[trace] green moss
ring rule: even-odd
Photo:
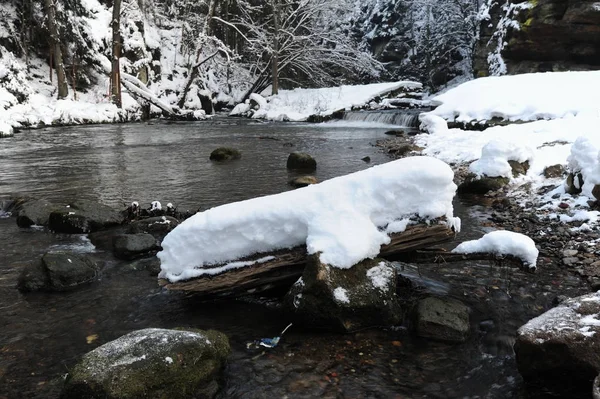
[[[532,17],[528,18],[524,23],[521,24],[522,28],[526,28],[530,27],[533,21],[533,18]]]

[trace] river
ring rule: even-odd
[[[233,353],[226,371],[227,382],[221,395],[225,398],[493,398],[525,397],[511,346],[517,327],[550,307],[557,294],[577,295],[585,292],[580,281],[561,270],[547,270],[534,276],[511,269],[476,262],[436,266],[407,267],[404,273],[421,282],[420,296],[432,293],[458,298],[471,307],[471,336],[465,344],[452,345],[416,338],[409,331],[410,320],[398,327],[366,330],[347,335],[306,331],[295,326],[288,331],[277,348],[263,352],[248,350],[245,343],[259,338],[276,336],[288,323],[288,317],[275,300],[247,299],[203,303],[190,297],[158,288],[156,277],[143,272],[128,272],[122,262],[94,248],[84,236],[56,235],[43,230],[17,228],[14,218],[0,218],[0,398],[58,398],[64,374],[88,351],[133,330],[149,327],[187,327],[221,330],[230,337]],[[350,123],[315,125],[288,123],[265,123],[239,119],[217,118],[208,122],[131,124],[50,128],[24,132],[0,141],[0,200],[16,194],[62,201],[73,198],[90,198],[121,209],[135,199],[145,206],[154,200],[173,203],[180,209],[206,209],[221,204],[289,190],[286,182],[294,176],[285,169],[286,156],[292,151],[310,152],[319,161],[316,176],[320,181],[389,161],[373,144],[391,127]],[[20,268],[48,251],[63,249],[90,252],[104,264],[100,281],[72,292],[21,294],[15,287]],[[486,215],[484,208],[456,201],[456,212],[464,221],[459,240],[477,238],[484,232],[479,220]],[[241,160],[223,164],[210,163],[209,152],[220,146],[229,146],[242,150]],[[529,397],[545,396],[542,389]],[[360,160],[368,155],[370,163]]]

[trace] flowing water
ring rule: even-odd
[[[402,273],[418,282],[421,296],[430,293],[458,298],[471,307],[471,336],[465,344],[452,345],[415,338],[409,331],[410,321],[394,328],[370,329],[346,335],[307,331],[292,326],[277,348],[263,352],[246,350],[247,341],[278,335],[290,319],[275,300],[246,299],[205,303],[158,287],[156,277],[145,272],[128,272],[124,263],[93,247],[84,236],[56,235],[43,230],[17,228],[14,218],[0,217],[0,398],[56,398],[60,393],[62,378],[84,353],[133,330],[149,327],[189,327],[221,330],[230,337],[233,353],[226,371],[226,385],[221,396],[228,398],[506,398],[524,396],[511,345],[517,327],[550,307],[557,293],[572,295],[583,293],[580,282],[560,270],[547,270],[535,276],[483,263],[415,267],[401,264]],[[53,128],[26,132],[0,141],[0,199],[17,193],[61,201],[76,197],[95,199],[119,208],[136,199],[145,205],[154,200],[173,203],[180,208],[206,208],[234,201],[288,190],[286,183],[293,176],[284,167],[290,151],[309,151],[318,161],[317,179],[323,180],[389,161],[372,144],[391,128],[339,123],[320,125],[263,123],[223,118],[201,123],[164,123]],[[92,253],[104,267],[100,281],[72,292],[22,294],[14,288],[21,267],[46,252],[63,249]],[[463,220],[462,240],[477,237],[483,233],[476,218],[478,209],[456,202],[456,211]],[[212,164],[207,157],[218,146],[231,146],[242,150],[242,160],[224,164]],[[372,163],[360,160],[367,155]]]
[[[345,113],[343,119],[346,121],[355,121],[375,123],[379,124],[396,125],[411,128],[418,128],[419,123],[418,116],[424,110],[418,109],[398,109],[394,110],[366,111],[353,111]]]

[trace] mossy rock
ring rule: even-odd
[[[214,150],[210,155],[210,160],[215,161],[220,161],[218,162],[224,161],[235,160],[240,159],[242,155],[240,151],[236,149],[227,147],[221,147]]]
[[[387,326],[397,324],[401,318],[401,310],[396,294],[396,270],[392,265],[381,259],[367,259],[348,269],[341,269],[322,263],[317,254],[309,256],[302,278],[290,289],[285,299],[286,306],[293,314],[296,323],[313,328],[324,328],[344,332],[355,331],[359,329],[376,326]]]
[[[317,169],[317,163],[315,159],[307,153],[298,152],[294,152],[289,154],[286,165],[288,169],[294,170],[313,171]]]
[[[469,321],[469,311],[468,307],[460,302],[453,300],[430,297],[420,301],[417,307],[416,314],[416,322],[417,334],[422,337],[449,342],[464,342],[468,335],[470,326]]]
[[[132,332],[115,340],[105,344],[86,354],[82,359],[71,371],[66,379],[61,398],[68,399],[101,398],[122,399],[145,398],[167,399],[176,398],[213,398],[218,392],[225,362],[231,351],[227,337],[218,331],[154,329],[150,328]]]
[[[464,182],[459,185],[457,190],[458,194],[471,194],[482,195],[492,191],[496,191],[507,185],[509,183],[509,179],[504,177],[487,177],[485,176],[478,179],[478,178],[472,175],[467,177]]]

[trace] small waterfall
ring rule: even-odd
[[[411,110],[403,109],[399,109],[395,110],[362,111],[354,111],[346,112],[343,119],[349,121],[354,121],[369,122],[393,125],[411,128],[418,128],[419,124],[418,117],[423,110],[417,109],[409,109]]]

